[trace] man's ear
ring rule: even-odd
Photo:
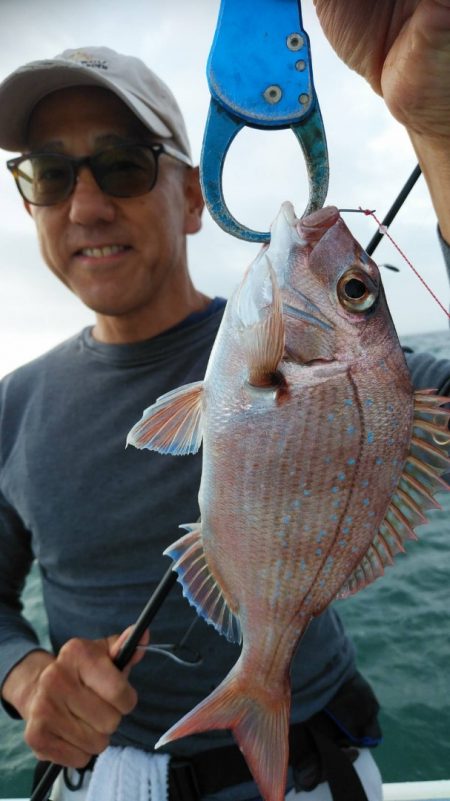
[[[201,220],[204,204],[199,177],[199,167],[185,169],[185,180],[184,184],[185,202],[185,234],[192,234],[200,230],[202,224]]]

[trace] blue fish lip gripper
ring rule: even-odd
[[[309,200],[302,217],[323,206],[328,188],[329,167],[325,132],[313,81],[309,40],[302,24],[300,0],[229,0],[221,0],[218,21],[207,65],[207,75],[211,96],[210,106],[204,134],[200,164],[200,176],[205,202],[214,220],[227,232],[239,238],[254,242],[268,242],[271,233],[255,231],[240,224],[229,212],[223,196],[222,175],[225,158],[232,141],[244,126],[267,130],[291,128],[298,139],[306,162],[309,184]]]

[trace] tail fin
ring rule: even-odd
[[[215,691],[170,729],[157,743],[156,748],[182,737],[203,731],[230,728],[265,801],[284,801],[288,758],[288,744],[290,693],[288,685],[281,687],[279,695],[275,696],[273,689],[270,694],[262,688],[254,687],[248,681],[244,684],[241,677],[236,673],[236,666]]]

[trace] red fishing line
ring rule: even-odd
[[[392,237],[389,232],[386,226],[384,226],[375,214],[373,210],[366,209],[366,210],[359,207],[361,212],[368,216],[372,216],[378,225],[380,232],[386,235],[405,261],[409,266],[431,295],[436,302],[450,320],[450,314],[430,287],[416,269],[406,255]]]

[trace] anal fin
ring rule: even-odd
[[[199,615],[212,625],[231,642],[241,643],[242,637],[239,619],[231,610],[220,585],[209,569],[203,549],[201,523],[196,523],[180,526],[189,532],[170,546],[163,552],[174,560],[173,570],[178,574],[178,578],[183,590],[183,594],[194,607]]]

